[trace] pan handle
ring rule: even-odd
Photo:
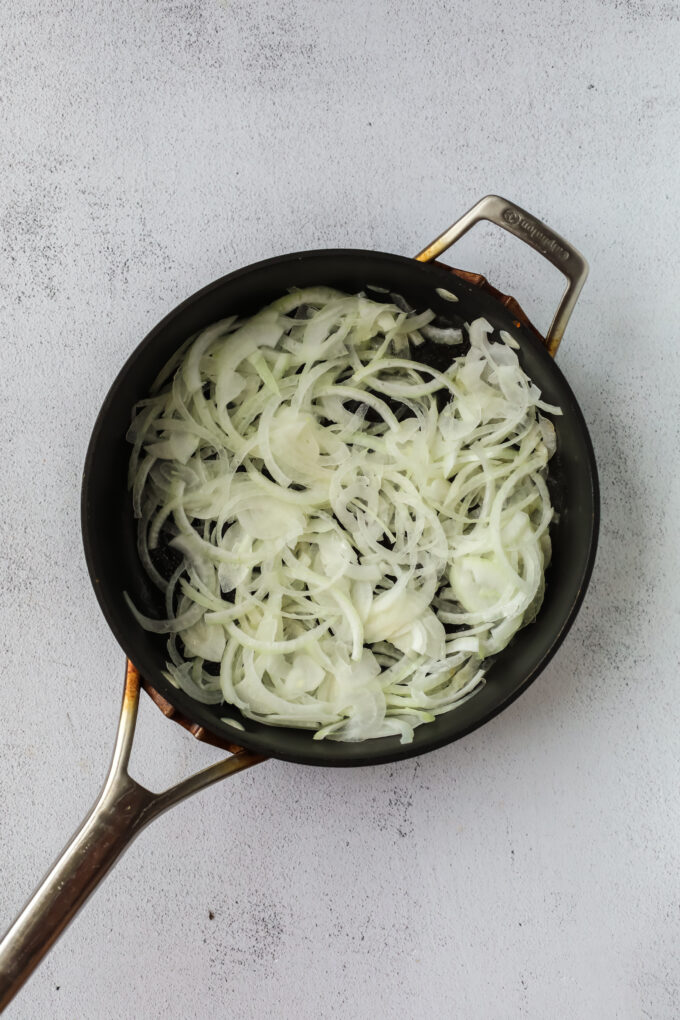
[[[417,261],[428,262],[437,258],[460,238],[474,225],[485,219],[506,230],[540,253],[567,278],[568,283],[545,339],[545,344],[550,354],[555,355],[579,295],[588,275],[588,264],[582,255],[570,244],[550,228],[515,204],[498,196],[490,195],[483,198],[458,220],[415,257]]]
[[[140,678],[135,668],[128,663],[120,720],[111,765],[99,798],[80,828],[46,876],[0,943],[0,1012],[10,1002],[98,884],[131,842],[145,826],[163,812],[197,791],[263,760],[261,756],[242,750],[210,766],[159,794],[154,794],[129,777],[128,768],[139,704]]]

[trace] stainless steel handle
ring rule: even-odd
[[[123,701],[111,766],[99,797],[83,824],[45,877],[0,943],[0,1011],[9,1003],[96,887],[126,848],[144,827],[163,812],[199,790],[262,761],[262,757],[243,750],[212,765],[159,794],[154,794],[129,777],[128,768],[139,703],[140,682],[138,672],[128,663]]]
[[[555,266],[567,278],[568,283],[546,336],[546,345],[550,354],[554,355],[559,345],[581,290],[588,276],[588,265],[585,259],[572,245],[546,225],[515,204],[498,196],[490,195],[482,199],[414,258],[420,261],[428,262],[438,257],[465,234],[475,224],[483,220],[489,221],[506,230],[536,250]]]

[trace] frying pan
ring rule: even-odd
[[[85,463],[82,493],[82,528],[88,568],[102,611],[128,658],[122,708],[111,766],[98,799],[81,827],[0,943],[0,1008],[7,1004],[122,852],[147,823],[184,798],[217,781],[271,757],[308,765],[351,766],[386,763],[427,752],[460,738],[493,717],[524,691],[553,655],[573,622],[584,595],[594,561],[599,519],[597,471],[590,438],[576,399],[553,359],[588,271],[586,261],[569,243],[524,210],[499,196],[487,196],[413,259],[392,254],[348,249],[314,251],[280,256],[240,269],[210,284],[172,311],[133,352],[111,387],[95,425]],[[562,408],[563,415],[555,418],[558,451],[552,459],[549,483],[557,517],[551,531],[553,551],[542,608],[535,622],[521,631],[488,669],[486,685],[470,700],[416,730],[411,744],[401,744],[397,736],[352,743],[313,741],[311,732],[263,725],[241,717],[234,708],[199,704],[165,680],[165,639],[139,628],[122,598],[125,589],[142,610],[152,615],[159,607],[136,555],[136,529],[126,482],[129,447],[125,439],[132,407],[147,394],[155,375],[186,338],[226,315],[248,315],[295,287],[326,285],[353,293],[373,286],[401,294],[416,309],[430,308],[456,325],[484,315],[494,328],[508,330],[519,340],[521,366],[540,388],[545,400]],[[480,220],[490,220],[535,248],[567,277],[568,284],[545,340],[541,337],[514,300],[499,293],[483,277],[450,268],[434,260]],[[127,775],[141,685],[163,710],[199,738],[229,751],[230,756],[156,795]],[[437,292],[442,288],[459,297],[453,304]]]

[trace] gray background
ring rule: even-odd
[[[598,562],[581,615],[555,660],[523,698],[482,730],[419,761],[352,771],[315,770],[272,762],[202,794],[160,820],[138,840],[6,1014],[14,1018],[243,1017],[676,1018],[679,1014],[678,614],[678,218],[680,9],[674,0],[552,0],[452,2],[237,0],[193,2],[3,0],[0,71],[0,215],[1,613],[0,918],[10,920],[97,793],[110,753],[122,682],[123,659],[99,612],[85,570],[79,531],[79,482],[90,429],[113,375],[144,334],[180,300],[218,275],[261,258],[296,249],[346,245],[412,254],[484,194],[498,191],[545,219],[586,254],[593,270],[558,357],[591,427],[601,473],[604,520]],[[534,254],[492,228],[477,228],[450,259],[518,295],[544,327],[561,290],[560,277]],[[157,788],[214,758],[144,702],[134,773]]]

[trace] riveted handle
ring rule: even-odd
[[[537,251],[557,268],[567,279],[568,283],[546,336],[545,344],[552,357],[556,353],[579,295],[588,275],[588,265],[585,259],[572,245],[546,225],[515,204],[499,196],[490,195],[482,199],[414,258],[426,263],[437,258],[478,222],[486,220],[508,231]]]
[[[111,766],[98,800],[76,834],[49,871],[24,908],[0,942],[0,1012],[9,1003],[87,899],[127,847],[145,826],[163,812],[199,790],[264,760],[261,756],[242,749],[158,794],[150,792],[129,776],[128,765],[134,734],[139,701],[140,677],[134,666],[128,662],[121,714]]]

